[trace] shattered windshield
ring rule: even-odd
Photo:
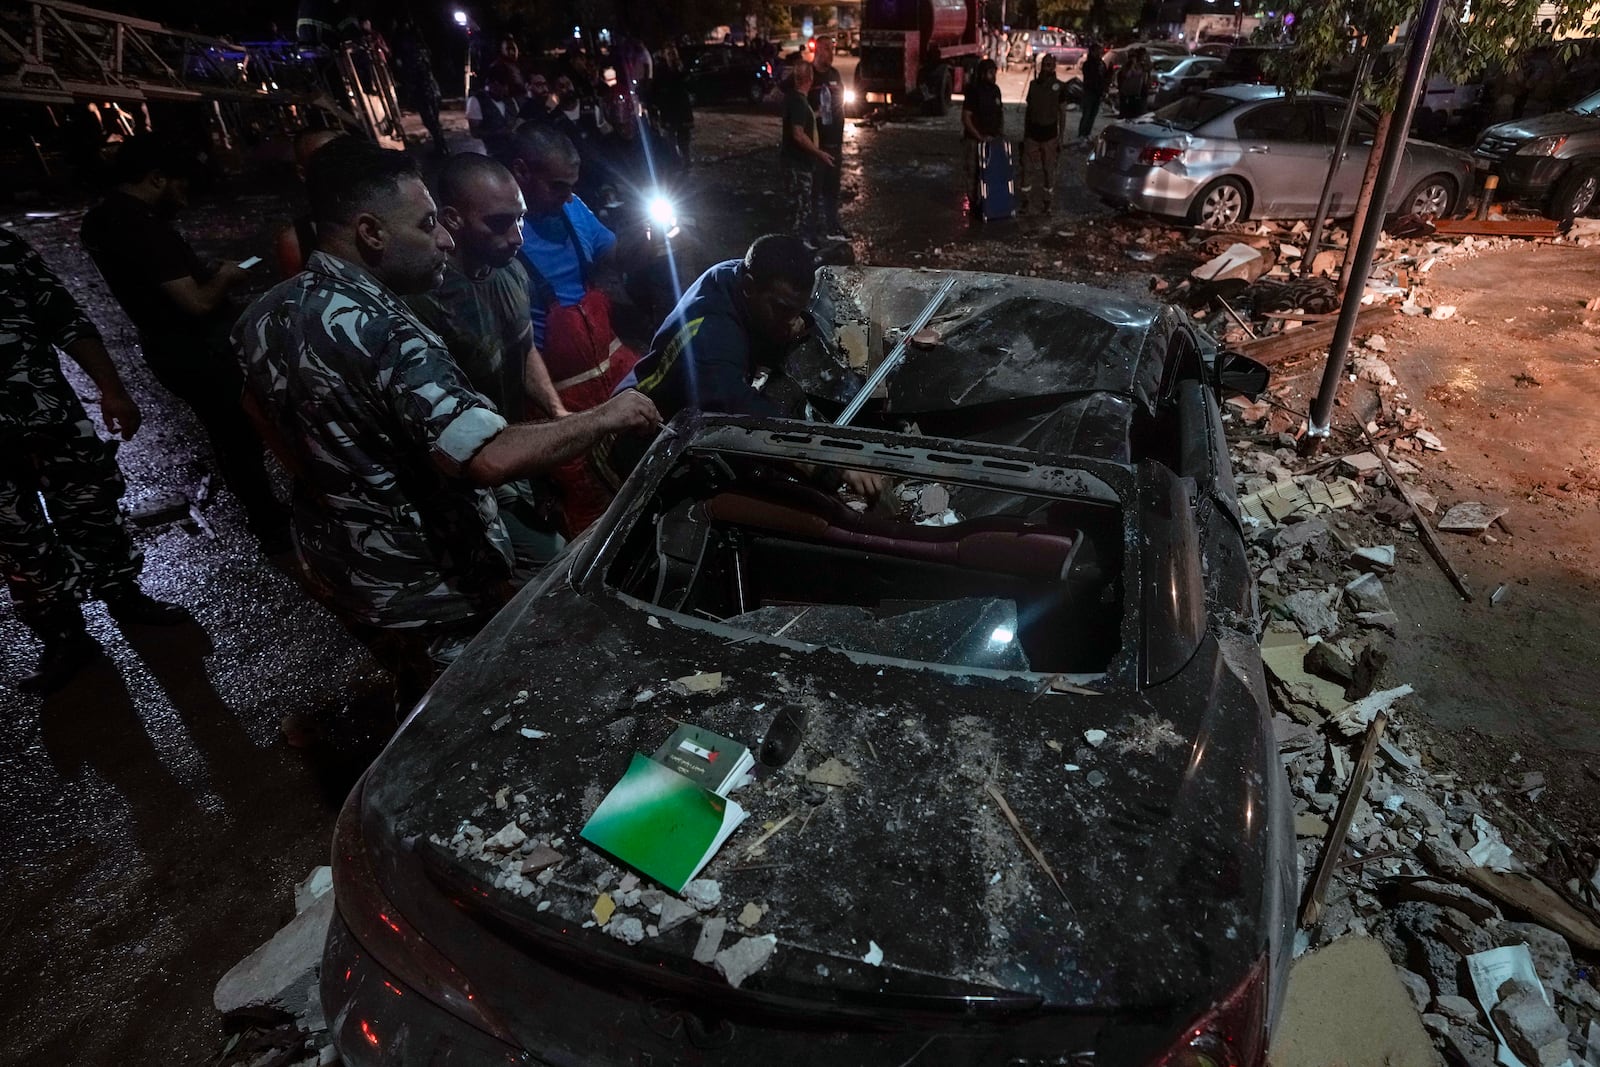
[[[1237,106],[1238,101],[1226,96],[1202,93],[1186,96],[1154,112],[1154,118],[1159,122],[1184,131],[1192,131],[1218,117]]]
[[[609,586],[659,608],[719,623],[745,633],[918,663],[1008,672],[1101,673],[1121,646],[1121,509],[1103,503],[998,489],[960,480],[904,480],[890,485],[872,507],[837,487],[839,473],[691,447],[663,478],[606,573]]]

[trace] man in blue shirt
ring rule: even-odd
[[[580,174],[580,156],[571,139],[546,125],[528,122],[496,147],[497,158],[514,175],[527,207],[519,256],[528,273],[534,344],[542,354],[561,404],[570,412],[581,412],[605,402],[637,361],[637,355],[620,341],[611,325],[611,302],[596,280],[598,271],[618,272],[641,258],[629,242],[621,242],[572,191]],[[565,535],[574,537],[602,514],[610,495],[580,459],[557,470],[554,477],[562,493]]]

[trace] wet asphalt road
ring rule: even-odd
[[[299,591],[291,571],[257,552],[230,492],[220,487],[203,509],[215,539],[174,526],[135,530],[149,593],[188,606],[196,622],[171,629],[118,628],[96,603],[86,609],[91,628],[109,657],[46,701],[19,693],[14,680],[33,666],[38,648],[4,599],[0,607],[0,901],[0,1065],[200,1063],[216,1055],[224,1036],[210,996],[217,979],[293,915],[292,886],[326,858],[336,808],[391,726],[384,678],[328,614]],[[1004,271],[1023,232],[1010,223],[971,231],[959,212],[959,115],[848,130],[843,219],[857,233],[852,252],[865,262],[914,264],[935,248],[962,240],[986,244],[994,269]],[[132,332],[75,239],[88,194],[65,190],[0,211],[0,221],[27,237],[74,292],[100,327],[146,422],[120,453],[129,507],[164,491],[194,494],[211,466],[193,417],[144,371]],[[781,227],[785,212],[775,165],[777,118],[763,111],[711,111],[701,114],[688,212],[695,218],[679,268],[688,280],[708,263],[739,254],[754,236]],[[229,189],[195,205],[179,223],[203,256],[236,258],[267,252],[269,234],[291,214],[288,171],[259,164]],[[279,720],[293,710],[328,722],[336,742],[307,754],[280,739]],[[1101,211],[1070,192],[1081,156],[1063,159],[1062,216]],[[1003,83],[1008,101],[1019,99],[1020,81]],[[95,394],[81,374],[73,379],[86,400]],[[640,336],[654,325],[633,319],[630,332]],[[1007,119],[1020,131],[1016,105]]]

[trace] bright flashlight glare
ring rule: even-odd
[[[990,642],[996,644],[1008,644],[1014,640],[1015,634],[1011,628],[1001,626],[994,629],[990,637]]]
[[[459,9],[453,10],[453,19],[458,26],[466,26],[468,21],[468,16],[466,12]]]
[[[856,103],[857,95],[854,89],[844,89],[844,101],[847,105]]]
[[[674,205],[665,196],[657,195],[650,198],[647,205],[647,212],[650,222],[664,231],[673,229],[678,225],[678,219]]]

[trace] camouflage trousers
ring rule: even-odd
[[[17,435],[0,435],[0,564],[19,619],[40,637],[66,635],[82,626],[78,602],[92,598],[102,599],[136,591],[143,558],[133,547],[117,503],[125,487],[111,444],[101,441],[80,406],[77,421]]]

